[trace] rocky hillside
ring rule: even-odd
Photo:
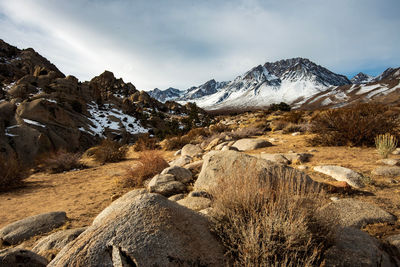
[[[112,72],[107,71],[89,81],[81,82],[73,76],[66,76],[46,59],[35,52],[32,48],[21,50],[0,40],[0,152],[6,154],[17,154],[20,159],[31,161],[39,154],[52,150],[63,148],[73,151],[83,150],[95,144],[105,137],[127,143],[133,142],[137,134],[146,133],[161,136],[173,131],[191,127],[191,121],[186,118],[192,113],[193,104],[184,106],[173,102],[162,103],[149,96],[146,92],[137,90],[134,85],[115,78]],[[196,124],[202,124],[204,116],[200,109],[196,109]]]

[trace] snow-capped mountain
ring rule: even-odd
[[[342,107],[353,103],[374,101],[386,104],[390,104],[399,103],[400,95],[400,68],[389,68],[381,74],[368,83],[364,83],[341,86],[333,86],[320,93],[292,104],[292,106],[303,109],[332,108]]]
[[[350,80],[353,84],[363,84],[371,82],[374,78],[374,77],[361,72],[356,75]]]
[[[179,98],[183,93],[181,90],[170,87],[171,88],[169,88],[165,90],[161,90],[157,88],[153,89],[153,90],[148,92],[149,95],[154,98],[162,102],[164,102],[175,99]]]
[[[196,102],[198,106],[211,110],[216,109],[225,108],[264,107],[277,102],[282,102],[292,103],[299,99],[303,99],[316,94],[332,86],[340,86],[352,83],[345,76],[334,73],[325,68],[314,63],[307,59],[301,58],[293,58],[257,66],[240,76],[229,82],[218,82],[211,80],[204,84],[196,87],[192,87],[188,89],[180,96],[173,100],[180,102]]]

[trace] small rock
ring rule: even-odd
[[[339,223],[341,226],[348,227],[353,227],[360,228],[368,224],[379,223],[392,222],[396,221],[396,217],[377,206],[369,203],[360,201],[355,199],[347,198],[345,199],[341,199],[330,203],[326,205],[320,209],[320,213],[323,217],[331,219],[335,224]]]
[[[181,155],[181,149],[177,151],[174,153],[174,157],[175,156]]]
[[[296,169],[301,170],[307,170],[309,167],[305,165],[300,165],[296,167],[298,168]]]
[[[214,149],[216,150],[220,150],[229,143],[227,142],[229,141],[224,141],[226,142],[223,142],[217,145],[217,147],[216,145]]]
[[[197,211],[205,209],[211,206],[211,201],[209,198],[199,197],[193,197],[189,196],[185,198],[178,201],[176,202],[179,204],[193,210]]]
[[[230,146],[225,146],[220,150],[223,151],[230,151],[228,150],[235,151],[239,151],[236,147]]]
[[[189,170],[193,173],[199,173],[201,170],[203,164],[203,160],[199,160],[197,161],[196,161],[192,163],[190,163],[184,166],[184,168],[188,169]]]
[[[216,137],[218,138],[213,139],[207,146],[205,149],[207,151],[211,150],[218,145],[221,140],[219,139],[221,138]]]
[[[315,166],[313,170],[324,174],[330,176],[338,181],[344,181],[348,183],[350,185],[356,188],[360,188],[364,186],[364,185],[362,181],[362,176],[358,173],[350,169],[339,166],[327,165],[323,165],[325,166]]]
[[[271,142],[275,142],[278,141],[274,138],[268,138],[268,141]]]
[[[334,202],[338,201],[340,199],[337,197],[330,197],[330,200]]]
[[[185,194],[177,194],[175,195],[174,195],[168,198],[169,200],[173,201],[177,201],[183,199],[185,196]]]
[[[291,150],[289,150],[288,153],[295,153],[295,151]]]
[[[397,159],[392,159],[386,158],[388,159],[381,159],[376,162],[379,164],[387,165],[391,166],[395,166],[400,164],[400,161]]]
[[[192,161],[192,157],[188,156],[183,156],[179,157],[180,158],[174,160],[169,163],[170,166],[179,166],[181,167],[185,165],[190,163]]]
[[[235,147],[240,151],[245,151],[272,146],[273,145],[269,142],[265,140],[261,139],[256,139],[244,138],[246,139],[241,139],[237,141],[233,144],[233,147]]]
[[[148,189],[152,194],[152,192],[160,194],[167,197],[173,195],[181,193],[187,190],[185,186],[182,182],[176,181],[174,176],[170,174],[160,174],[155,176],[151,179],[151,180],[148,185]]]
[[[372,171],[372,174],[375,175],[393,177],[400,176],[400,167],[398,166],[381,166]]]
[[[45,267],[48,263],[47,259],[31,251],[19,248],[11,248],[5,249],[0,251],[0,266],[3,267],[41,267]]]
[[[301,135],[301,132],[295,132],[290,135],[295,136]]]
[[[203,151],[199,145],[186,144],[182,149],[181,154],[182,157],[187,156],[194,157],[202,155]]]
[[[170,174],[174,176],[176,181],[178,181],[183,183],[187,183],[191,181],[193,176],[191,172],[187,169],[182,167],[176,166],[172,166],[165,169],[160,173],[163,174]]]
[[[45,233],[50,231],[64,224],[66,220],[66,213],[62,211],[58,211],[56,212],[50,212],[37,215],[33,216],[17,221],[6,226],[0,229],[0,238],[3,242],[3,243],[12,245],[20,242],[36,235]]]
[[[38,241],[37,242],[33,248],[32,251],[41,255],[44,256],[45,252],[49,250],[60,250],[64,247],[70,242],[78,237],[82,232],[86,230],[86,227],[82,227],[84,228],[71,229],[54,233],[48,236],[42,238]]]
[[[316,149],[310,149],[309,152],[313,153],[314,152],[318,152],[318,150]]]

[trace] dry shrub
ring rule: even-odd
[[[276,121],[272,121],[270,125],[272,130],[272,131],[276,131],[283,130],[289,123],[285,121],[281,120],[274,120]]]
[[[150,134],[144,134],[139,137],[134,146],[134,151],[141,151],[150,150],[154,150],[159,148],[158,141],[156,138],[153,138],[148,135]]]
[[[191,141],[191,139],[189,137],[185,136],[178,136],[174,137],[170,137],[165,139],[161,142],[161,147],[165,150],[173,150],[182,148],[185,145],[190,143]]]
[[[303,115],[304,117],[304,111],[291,111],[286,113],[282,116],[282,120],[290,123],[297,124],[305,121],[304,120]]]
[[[248,137],[261,135],[263,132],[264,131],[260,128],[256,127],[247,127],[243,128],[240,128],[230,133],[229,135],[236,139],[239,139]]]
[[[299,132],[306,132],[308,128],[308,124],[299,124],[289,123],[289,124],[285,126],[285,127],[282,131],[282,133],[286,134],[290,133]]]
[[[18,160],[15,156],[7,156],[7,157],[0,155],[0,191],[6,191],[13,188],[20,186],[25,178],[26,178],[28,173],[22,164]]]
[[[55,152],[51,152],[45,155],[41,155],[39,159],[39,164],[40,168],[51,173],[58,173],[75,169],[79,169],[85,167],[80,161],[81,153],[71,153],[62,149]]]
[[[238,173],[237,176],[221,182],[212,193],[213,197],[213,206],[216,213],[214,230],[226,248],[226,254],[229,260],[229,266],[319,266],[322,260],[322,256],[326,248],[332,244],[333,229],[330,224],[315,214],[315,210],[323,203],[326,198],[323,192],[317,187],[308,186],[304,183],[298,183],[293,171],[280,170],[269,173],[266,179],[258,179],[257,173],[248,170],[254,169],[250,167],[247,171],[240,170],[231,173]]]
[[[195,139],[199,137],[206,137],[210,135],[210,131],[208,129],[204,128],[193,128],[195,129],[191,129],[186,135],[189,139]]]
[[[144,151],[140,152],[140,155],[137,164],[131,167],[126,170],[126,175],[118,182],[124,187],[138,187],[142,186],[144,181],[151,178],[157,174],[162,173],[160,172],[169,166],[169,165],[163,157],[159,151],[154,151],[148,150],[150,151]]]
[[[211,133],[220,133],[224,132],[229,131],[231,130],[229,126],[221,123],[217,123],[219,124],[214,124],[209,126],[209,129]]]
[[[356,146],[373,146],[375,136],[386,133],[397,135],[399,126],[398,113],[390,112],[389,107],[379,104],[365,103],[359,104],[349,107],[338,109],[333,109],[321,112],[314,117],[311,122],[311,131],[317,135],[308,140],[311,145]]]
[[[396,149],[397,145],[398,142],[396,137],[388,133],[380,135],[379,135],[375,137],[375,144],[378,152],[383,158],[387,158],[389,154],[393,152]]]
[[[128,148],[115,141],[109,140],[107,139],[102,141],[100,145],[94,148],[93,155],[96,161],[97,161],[104,164],[104,163],[109,162],[118,162],[126,158],[126,155]]]

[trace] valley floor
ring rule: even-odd
[[[0,193],[0,208],[2,215],[0,219],[0,228],[17,220],[41,213],[52,211],[66,211],[69,221],[63,228],[75,228],[90,225],[95,216],[110,204],[112,200],[127,191],[117,186],[115,180],[125,173],[125,168],[134,164],[137,155],[132,152],[126,161],[91,167],[87,169],[58,174],[49,174],[37,173],[28,178],[26,187],[7,193]],[[313,166],[325,164],[338,165],[352,169],[372,179],[373,182],[361,190],[335,195],[340,198],[350,197],[373,203],[400,218],[400,178],[379,177],[371,175],[371,171],[379,166],[376,161],[381,159],[374,148],[326,147],[313,147],[306,145],[306,135],[293,136],[277,133],[269,134],[258,138],[271,139],[274,146],[252,151],[248,154],[273,153],[286,153],[291,150],[295,152],[307,152],[314,155],[309,162],[302,164],[309,167],[304,171],[314,180],[324,182],[333,182],[334,180],[322,174],[312,171]],[[400,233],[400,223],[389,224],[377,224],[368,226],[367,232],[381,238],[387,235]],[[164,152],[165,159],[173,159],[173,152]],[[392,155],[389,157],[400,159],[400,155]],[[34,240],[30,240],[26,245],[32,244]]]

